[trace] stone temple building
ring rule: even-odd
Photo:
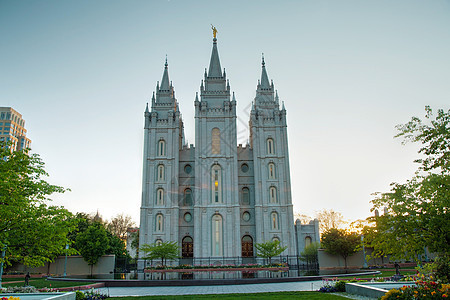
[[[249,120],[249,146],[237,145],[236,112],[236,99],[230,88],[225,69],[221,68],[217,40],[214,36],[209,67],[204,76],[194,102],[195,114],[195,146],[185,144],[183,122],[172,83],[169,79],[168,64],[166,60],[161,82],[157,86],[151,101],[151,108],[147,107],[144,114],[145,122],[142,199],[140,221],[140,245],[169,241],[176,241],[180,245],[182,258],[189,259],[234,257],[247,258],[256,256],[255,244],[278,239],[282,246],[288,246],[283,255],[297,255],[299,246],[318,240],[318,223],[304,227],[307,232],[302,232],[302,224],[294,225],[289,160],[286,113],[285,104],[280,105],[280,100],[272,82],[268,78],[264,58],[262,60],[261,78],[258,82]],[[251,102],[250,98],[241,100]]]

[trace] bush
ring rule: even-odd
[[[448,255],[441,255],[443,256],[438,256],[435,261],[436,269],[436,276],[438,280],[444,283],[449,283],[450,281],[450,256]]]
[[[78,290],[76,292],[76,300],[84,300],[85,298],[85,296],[83,292]]]
[[[336,290],[336,292],[345,292],[345,281],[337,281],[334,286],[334,287]]]

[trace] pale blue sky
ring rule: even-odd
[[[268,74],[287,109],[293,203],[295,211],[311,215],[324,208],[335,209],[351,220],[369,216],[371,192],[387,191],[392,181],[403,181],[414,173],[416,167],[412,162],[417,148],[412,145],[403,146],[393,138],[396,124],[407,122],[412,115],[424,116],[424,105],[448,109],[450,102],[450,2],[413,0],[339,1],[96,1],[0,1],[0,106],[12,106],[23,115],[33,148],[44,160],[52,183],[71,188],[72,192],[54,198],[56,202],[74,211],[99,212],[107,218],[122,212],[129,214],[138,222],[141,195],[143,126],[143,111],[161,77],[166,53],[169,61],[169,72],[184,119],[186,139],[194,143],[193,100],[209,61],[212,44],[211,23],[217,27],[220,58],[238,102],[238,133],[241,144],[248,140],[248,115],[261,69],[261,53],[264,52]]]

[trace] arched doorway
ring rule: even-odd
[[[187,236],[183,238],[182,243],[182,258],[193,258],[193,239],[189,236]]]
[[[254,256],[253,251],[253,240],[251,236],[247,235],[244,235],[242,239],[242,257],[252,257]]]

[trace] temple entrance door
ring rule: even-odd
[[[244,235],[242,239],[242,257],[252,257],[254,256],[253,251],[253,239],[248,235]]]
[[[187,236],[183,238],[182,243],[182,258],[193,258],[193,239],[189,236]]]

